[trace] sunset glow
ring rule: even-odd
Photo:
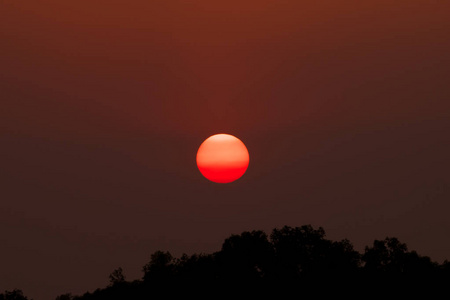
[[[197,154],[197,165],[203,176],[212,181],[218,183],[227,183],[235,181],[245,173],[248,167],[249,161],[249,154],[247,149],[243,142],[234,136],[227,134],[217,134],[210,137],[203,142],[199,148]]]

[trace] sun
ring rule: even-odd
[[[249,154],[247,149],[243,142],[235,136],[228,134],[216,134],[206,139],[199,147],[196,158],[198,168],[203,176],[211,181],[218,183],[230,183],[240,178],[247,170],[249,163]]]

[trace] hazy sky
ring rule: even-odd
[[[349,239],[360,252],[375,239],[395,236],[419,253],[439,262],[450,258],[450,177],[450,2],[445,0],[328,0],[314,1],[294,0],[224,1],[196,0],[122,1],[0,0],[0,290],[19,288],[36,300],[54,299],[57,295],[69,292],[80,294],[108,284],[108,274],[120,266],[129,280],[141,278],[141,269],[155,250],[169,251],[174,255],[219,251],[224,238],[243,231],[260,229],[269,233],[274,227],[310,225],[323,227],[331,240]],[[245,175],[233,184],[219,185],[204,179],[195,164],[196,151],[205,138],[216,133],[230,133],[244,141],[250,153],[250,165]]]

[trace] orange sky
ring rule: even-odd
[[[0,254],[0,290],[22,288],[27,296],[37,300],[51,299],[64,292],[80,293],[106,285],[109,273],[121,265],[129,279],[141,277],[141,268],[156,249],[174,253],[212,252],[220,248],[222,240],[230,234],[255,229],[269,230],[283,225],[298,226],[310,223],[324,228],[330,239],[349,238],[359,251],[376,238],[395,236],[420,253],[439,261],[450,258],[450,243],[446,238],[450,233],[449,200],[450,58],[450,2],[422,0],[230,1],[87,1],[25,0],[0,3],[0,121],[1,155],[0,234],[3,244]],[[197,148],[209,135],[224,132],[235,135],[245,143],[251,154],[251,164],[245,175],[233,185],[218,186],[205,180],[197,170],[195,159]]]

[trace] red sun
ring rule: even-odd
[[[203,176],[212,181],[218,183],[230,183],[240,178],[247,170],[249,163],[249,154],[247,149],[243,142],[234,136],[227,134],[216,134],[206,139],[200,146],[198,150],[196,159],[198,167]]]

